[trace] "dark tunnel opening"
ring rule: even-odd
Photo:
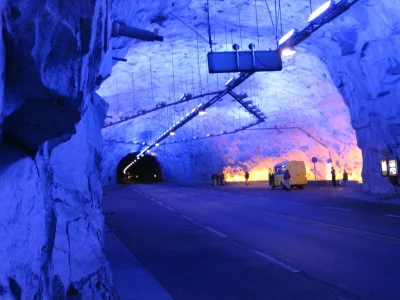
[[[118,165],[117,170],[117,183],[121,184],[140,183],[156,183],[162,181],[161,172],[161,168],[159,163],[156,157],[149,155],[145,155],[139,159],[137,159],[138,152],[136,153],[131,153],[126,156],[122,158]],[[132,164],[130,163],[135,162]]]

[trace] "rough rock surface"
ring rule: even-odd
[[[0,299],[35,299],[62,298],[76,296],[101,299],[118,297],[113,287],[111,273],[103,251],[104,221],[102,210],[102,189],[100,181],[100,170],[102,151],[102,137],[100,132],[108,106],[102,99],[93,93],[98,82],[98,74],[107,74],[107,68],[102,67],[102,60],[107,56],[103,46],[105,37],[105,21],[107,6],[106,1],[8,1],[3,13],[3,30],[7,59],[6,73],[0,86],[4,84],[5,96],[1,99],[0,114],[5,117],[4,142],[0,144],[0,240]]]
[[[266,179],[268,168],[280,161],[288,159],[301,159],[307,162],[309,178],[314,178],[311,157],[318,156],[317,175],[319,179],[328,179],[331,159],[339,174],[346,168],[352,180],[361,180],[362,159],[348,109],[331,77],[324,61],[302,45],[295,57],[284,59],[284,71],[275,73],[258,73],[236,89],[236,93],[246,93],[268,118],[266,122],[253,128],[263,130],[206,139],[197,142],[193,137],[205,137],[209,134],[217,135],[221,132],[230,132],[254,122],[255,118],[247,113],[228,96],[208,110],[207,116],[197,118],[178,130],[177,136],[168,138],[166,142],[176,141],[180,144],[166,145],[154,149],[164,171],[166,181],[209,182],[210,173],[225,169],[231,180],[242,179],[243,169],[249,169],[255,179]],[[98,92],[111,105],[106,123],[111,124],[160,105],[177,101],[183,93],[202,94],[222,89],[225,83],[233,74],[208,74],[206,58],[209,47],[203,39],[182,23],[186,24],[203,36],[207,38],[207,27],[204,3],[200,1],[192,1],[187,8],[177,11],[161,24],[166,38],[164,43],[137,43],[127,52],[128,63],[119,63],[114,67],[112,76],[104,82]],[[143,150],[143,142],[150,143],[188,112],[209,97],[205,97],[138,117],[133,120],[103,129],[106,156],[103,164],[102,183],[115,184],[116,167],[120,159],[128,153]],[[254,1],[233,1],[211,2],[210,7],[214,46],[215,51],[230,51],[232,43],[238,43],[244,51],[250,42],[255,43],[259,49],[275,48],[274,36],[265,4],[258,3],[259,25],[259,42],[255,20]],[[289,6],[282,7],[284,28],[305,26],[309,12],[308,1],[297,1]],[[238,8],[240,8],[241,28],[238,23]],[[183,138],[193,142],[183,142]]]
[[[395,192],[396,188],[388,182],[387,178],[382,178],[380,174],[380,159],[387,157],[399,158],[400,152],[399,148],[400,144],[399,136],[400,132],[400,104],[398,100],[400,96],[400,46],[400,22],[399,17],[400,9],[396,1],[362,0],[347,13],[310,39],[310,46],[319,56],[325,60],[334,81],[349,108],[351,116],[351,123],[356,132],[358,146],[362,149],[363,157],[363,174],[364,190],[373,193],[391,194]]]

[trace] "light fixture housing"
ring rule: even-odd
[[[293,36],[297,34],[298,30],[296,29],[292,29],[287,33],[279,40],[278,44],[279,46],[286,42],[288,40]]]
[[[312,13],[309,18],[308,21],[309,23],[317,19],[324,13],[334,5],[335,5],[335,2],[332,0],[330,0],[326,2]]]

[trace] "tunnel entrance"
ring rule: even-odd
[[[138,183],[156,183],[162,181],[161,174],[161,169],[156,157],[149,155],[144,155],[141,159],[137,159],[138,152],[136,153],[131,153],[126,156],[122,158],[118,165],[117,170],[117,183],[121,184]],[[129,165],[136,160],[137,161],[130,166]]]

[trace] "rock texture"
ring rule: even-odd
[[[296,56],[284,59],[284,71],[275,73],[258,73],[236,89],[236,93],[247,93],[249,97],[267,116],[266,122],[245,133],[238,133],[224,137],[215,137],[198,141],[193,139],[236,130],[257,121],[228,96],[208,110],[207,116],[196,118],[178,131],[176,136],[168,138],[167,142],[180,142],[162,146],[154,150],[165,172],[164,177],[167,181],[188,182],[208,182],[211,173],[225,169],[231,180],[243,179],[242,174],[244,169],[249,169],[255,179],[267,179],[268,168],[285,159],[301,159],[306,161],[309,178],[314,178],[311,158],[315,155],[319,160],[316,176],[320,179],[329,179],[330,160],[340,173],[345,169],[350,173],[353,180],[361,180],[362,159],[348,109],[319,52],[305,44],[298,48]],[[110,124],[161,105],[178,101],[182,93],[202,94],[222,89],[225,82],[235,74],[208,74],[206,56],[210,46],[184,24],[189,26],[204,37],[208,37],[204,2],[192,1],[187,8],[176,10],[162,24],[166,39],[162,44],[137,43],[127,52],[128,63],[118,63],[114,68],[113,75],[97,90],[111,106],[106,123]],[[105,157],[102,178],[104,184],[115,184],[116,167],[120,159],[128,153],[143,150],[143,142],[150,143],[193,108],[211,97],[207,96],[202,98],[144,115],[133,120],[103,129],[105,152],[112,154]],[[262,49],[274,48],[276,44],[265,3],[258,3],[259,24],[259,40],[255,19],[254,1],[232,1],[210,2],[213,48],[217,51],[230,51],[233,43],[238,43],[245,51],[250,41]],[[294,26],[299,28],[305,27],[310,10],[308,1],[297,1],[289,6],[283,7],[284,31]],[[241,27],[238,21],[239,13],[240,8]]]
[[[380,176],[380,159],[386,157],[399,158],[400,108],[399,100],[400,92],[400,50],[398,46],[400,42],[400,22],[398,16],[400,12],[398,5],[393,1],[362,0],[347,13],[324,30],[315,35],[310,41],[310,47],[322,58],[324,57],[333,79],[349,108],[351,116],[351,123],[356,132],[358,146],[362,149],[363,157],[363,174],[364,190],[373,193],[391,194],[396,192],[396,187],[389,183],[387,179]]]
[[[6,97],[0,99],[1,117],[5,116],[3,129],[4,141],[0,146],[0,254],[0,299],[49,299],[80,298],[113,299],[119,298],[112,284],[112,276],[103,251],[104,221],[102,209],[102,190],[100,179],[102,148],[102,138],[100,129],[103,125],[108,105],[92,91],[111,70],[111,64],[101,63],[108,55],[104,46],[107,37],[105,22],[110,6],[104,1],[39,1],[9,1],[5,3],[3,31],[7,60],[4,88]]]

